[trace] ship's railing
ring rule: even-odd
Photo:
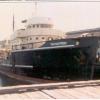
[[[13,45],[12,48],[12,50],[19,50],[26,49],[39,48],[44,44],[47,42],[55,40],[65,39],[63,38],[61,38],[57,39],[59,38],[54,39],[50,37],[48,40],[41,41],[32,43],[26,43],[28,44],[25,43],[17,45]]]
[[[16,50],[27,49],[39,48],[44,44],[46,44],[44,43],[48,41],[39,41],[41,42],[30,43],[17,45],[12,46],[12,50]]]

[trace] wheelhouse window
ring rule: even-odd
[[[28,45],[26,44],[24,45],[22,45],[22,49],[27,49],[28,47]]]
[[[39,28],[39,24],[37,24],[37,28]]]
[[[45,24],[41,24],[40,27],[43,28],[51,28],[52,26],[53,25]]]
[[[30,26],[29,24],[27,28],[31,28],[31,24]]]
[[[50,24],[31,24],[33,25],[28,25],[27,28],[40,28],[38,27],[45,28],[51,28],[53,26]]]
[[[32,40],[31,36],[29,39]]]

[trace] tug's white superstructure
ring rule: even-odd
[[[27,49],[39,48],[40,47],[47,41],[59,39],[61,39],[65,37],[64,32],[61,31],[53,28],[53,23],[51,19],[46,17],[33,17],[33,18],[26,20],[25,20],[22,22],[26,24],[25,28],[26,27],[25,29],[20,29],[16,31],[15,32],[12,36],[12,50],[16,50]]]

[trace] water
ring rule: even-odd
[[[9,86],[21,85],[24,84],[24,85],[27,84],[29,84],[24,82],[11,78],[10,78],[0,73],[0,87]]]

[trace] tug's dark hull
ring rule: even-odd
[[[52,77],[51,78],[51,79],[55,78],[55,77],[59,79],[70,79],[74,80],[75,79],[79,79],[79,80],[83,78],[88,77],[88,79],[92,78],[93,76],[93,72],[92,68],[94,64],[99,63],[99,60],[96,58],[98,53],[98,49],[100,45],[100,38],[98,37],[80,37],[82,38],[77,38],[73,39],[69,38],[70,39],[55,40],[46,42],[41,48],[34,49],[28,50],[17,50],[12,52],[10,58],[9,56],[10,62],[11,66],[12,64],[12,69],[14,68],[16,69],[20,67],[22,69],[27,73],[37,77],[42,78],[46,76]],[[82,56],[84,56],[83,59],[82,58],[81,60]],[[32,69],[29,68],[31,67]]]

